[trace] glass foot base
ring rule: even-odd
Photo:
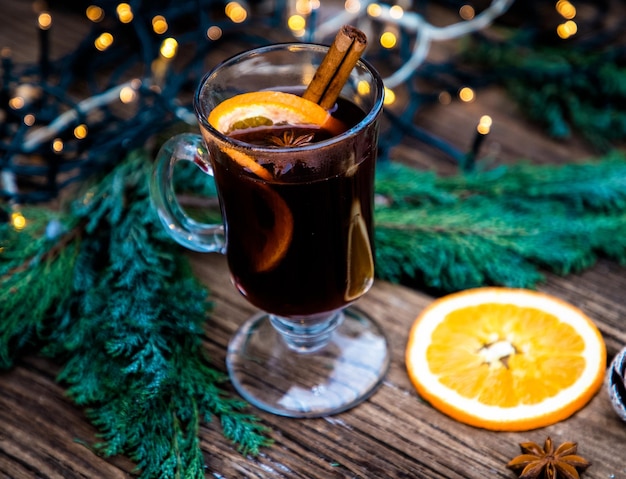
[[[261,409],[279,415],[291,417],[320,417],[342,412],[356,405],[371,395],[381,382],[388,369],[390,358],[386,337],[376,323],[357,309],[347,308],[343,311],[344,319],[330,335],[328,343],[323,347],[312,352],[299,352],[289,347],[273,326],[268,314],[262,313],[253,317],[242,326],[230,342],[226,361],[231,380],[236,389],[248,402]]]

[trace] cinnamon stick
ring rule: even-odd
[[[350,25],[344,25],[339,31],[334,41],[316,72],[303,97],[317,103],[325,109],[329,109],[333,107],[340,93],[352,70],[363,53],[367,44],[367,39],[365,34],[357,28]]]

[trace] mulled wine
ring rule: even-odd
[[[229,136],[242,146],[235,152],[207,138],[225,226],[228,263],[235,285],[250,302],[262,310],[283,317],[303,317],[340,309],[366,292],[372,284],[374,274],[372,244],[373,188],[375,161],[376,129],[334,142],[331,133],[319,127],[279,125],[250,128]],[[357,124],[365,115],[361,109],[349,101],[340,99],[333,115],[345,125],[346,130]],[[237,154],[244,154],[248,148],[254,148],[254,160],[270,173],[271,181],[245,169],[236,160]]]

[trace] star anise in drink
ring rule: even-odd
[[[577,444],[573,442],[565,442],[555,449],[552,441],[549,436],[545,441],[543,448],[534,442],[525,442],[520,444],[522,454],[518,456],[509,462],[506,467],[518,473],[520,479],[580,479],[580,474],[592,464],[576,454],[577,450]]]
[[[307,145],[311,143],[314,137],[313,133],[296,136],[293,130],[285,130],[281,136],[273,136],[269,138],[270,142],[279,147],[296,147],[303,146]]]

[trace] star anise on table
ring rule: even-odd
[[[311,143],[313,139],[314,133],[296,136],[293,130],[287,130],[282,133],[282,136],[273,136],[268,139],[275,145],[281,147],[293,147],[304,146]]]
[[[545,441],[543,448],[534,442],[525,442],[520,444],[522,454],[510,461],[506,467],[518,473],[520,479],[580,479],[580,474],[592,464],[577,454],[577,444],[573,442],[564,442],[555,449],[552,439],[548,437]]]

